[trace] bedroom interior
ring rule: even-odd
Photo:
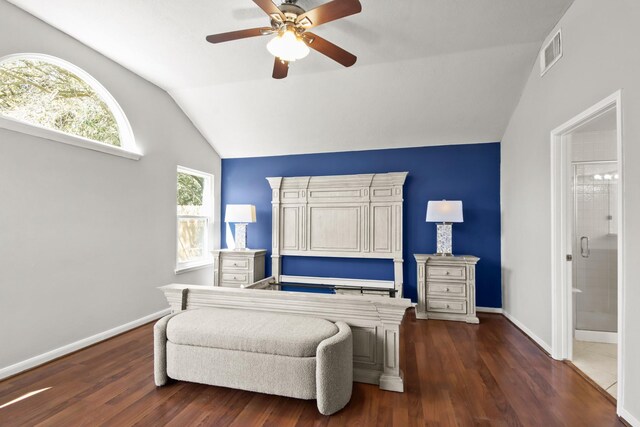
[[[632,0],[516,0],[375,2],[370,0],[246,0],[235,2],[145,0],[134,2],[0,0],[0,261],[1,276],[0,425],[623,425],[640,426],[640,352],[637,271],[640,202],[637,167],[640,103],[639,4]]]

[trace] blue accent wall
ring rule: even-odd
[[[434,253],[436,248],[436,225],[425,221],[427,200],[463,200],[464,223],[453,224],[453,250],[455,254],[471,254],[481,258],[477,266],[477,305],[484,307],[501,307],[500,152],[500,143],[488,143],[363,151],[231,159],[222,159],[222,208],[228,204],[255,204],[257,212],[257,223],[248,225],[248,247],[268,249],[266,275],[271,275],[271,191],[265,177],[331,175],[409,171],[404,189],[403,239],[404,243],[404,295],[416,302],[416,265],[413,253]],[[393,280],[393,263],[389,260],[283,257],[283,274],[332,277]],[[224,222],[221,236],[225,236]]]

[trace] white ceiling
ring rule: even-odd
[[[251,0],[53,0],[8,0],[18,6],[67,33],[168,91],[222,157],[237,157],[499,141],[534,62],[542,41],[573,0],[361,0],[363,13],[313,29],[317,33],[358,56],[358,62],[348,70],[316,52],[292,65],[287,80],[272,80],[273,58],[266,50],[267,37],[248,39],[213,46],[204,40],[208,34],[268,25],[268,20]],[[308,10],[325,2],[318,0],[300,0],[298,4]]]

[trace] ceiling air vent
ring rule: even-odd
[[[540,53],[540,57],[541,77],[562,57],[562,42],[561,31],[559,30],[544,47]]]

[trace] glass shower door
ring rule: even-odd
[[[575,295],[574,324],[576,330],[607,332],[617,332],[617,187],[618,175],[616,162],[574,163],[574,214],[573,283]]]

